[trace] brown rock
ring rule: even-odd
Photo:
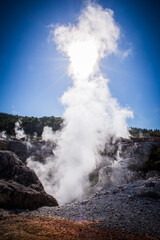
[[[17,156],[13,152],[7,151],[0,151],[0,207],[10,209],[16,208],[29,209],[36,209],[42,206],[58,206],[56,199],[46,193],[41,183],[35,173],[26,166],[25,166],[23,162],[19,160]]]

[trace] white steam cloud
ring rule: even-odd
[[[19,141],[20,139],[25,138],[26,140],[26,135],[22,127],[21,126],[22,123],[21,120],[18,120],[15,124],[15,128],[14,128],[16,136],[16,137]]]
[[[46,141],[50,140],[48,141],[54,141],[55,139],[54,134],[51,127],[45,126],[43,129],[42,136],[42,140]]]
[[[64,93],[61,99],[62,104],[66,107],[63,115],[64,123],[63,129],[55,137],[58,141],[53,164],[49,162],[45,164],[47,177],[47,169],[56,169],[54,176],[56,180],[55,185],[51,189],[51,182],[46,183],[46,176],[44,180],[44,174],[38,173],[41,179],[46,185],[50,192],[58,199],[60,203],[64,203],[69,202],[79,197],[83,191],[88,185],[88,174],[95,169],[97,163],[101,162],[101,157],[100,152],[103,151],[105,144],[111,137],[129,137],[126,119],[134,116],[132,112],[127,109],[120,107],[116,99],[112,98],[107,84],[108,80],[103,77],[100,71],[99,64],[101,59],[117,52],[118,42],[120,35],[120,30],[114,20],[113,11],[109,9],[103,9],[100,5],[89,4],[81,13],[75,25],[62,26],[58,26],[50,32],[50,39],[54,41],[57,45],[58,50],[69,59],[68,73],[72,78],[73,82],[73,86]],[[47,130],[53,141],[54,136],[51,134],[50,129],[46,128],[43,134],[44,139],[47,139]],[[41,177],[43,174],[43,180]]]
[[[7,139],[6,131],[2,131],[1,133],[0,131],[0,140],[4,140]]]

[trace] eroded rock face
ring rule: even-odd
[[[13,152],[7,151],[0,151],[0,207],[10,209],[16,208],[29,209],[36,209],[42,206],[58,206],[56,199],[46,193],[41,183],[35,173],[26,166],[24,164]]]
[[[107,144],[102,155],[102,161],[99,165],[97,169],[92,172],[89,177],[91,188],[87,191],[92,193],[98,191],[103,188],[104,185],[110,186],[111,185],[122,185],[122,184],[134,181],[141,179],[147,179],[150,177],[158,177],[160,174],[160,138],[152,138],[144,139],[142,138],[136,139],[120,139],[113,143]]]
[[[55,144],[53,142],[47,141],[26,141],[14,139],[0,139],[0,150],[6,150],[14,152],[19,158],[19,159],[25,163],[27,158],[29,157],[33,157],[35,161],[39,161],[43,163],[44,163],[46,158],[50,156],[53,156],[53,151],[51,151],[55,148]]]

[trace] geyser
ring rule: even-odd
[[[89,4],[81,13],[76,24],[65,26],[58,26],[50,32],[50,39],[56,43],[58,51],[67,56],[69,61],[68,72],[73,81],[73,86],[68,89],[62,96],[61,101],[65,108],[63,116],[63,129],[59,132],[48,138],[57,140],[57,147],[54,153],[55,155],[54,159],[47,160],[42,171],[42,165],[39,163],[34,163],[34,167],[41,180],[45,185],[45,189],[55,196],[61,203],[66,203],[78,198],[88,185],[88,176],[91,171],[95,169],[97,163],[101,162],[101,157],[100,152],[103,151],[105,143],[112,137],[128,137],[129,135],[126,120],[128,117],[132,117],[132,112],[127,109],[120,107],[116,99],[112,98],[107,84],[108,80],[103,77],[99,67],[99,63],[101,59],[108,56],[113,53],[117,54],[117,43],[120,36],[120,31],[114,20],[113,11],[109,9],[103,9],[100,5]],[[52,178],[47,178],[53,168],[54,173]],[[33,167],[32,162],[28,161],[29,166]]]

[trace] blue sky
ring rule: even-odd
[[[63,93],[73,82],[67,77],[67,59],[57,52],[54,44],[47,41],[49,33],[48,25],[53,24],[66,24],[75,22],[81,10],[85,6],[85,2],[81,0],[66,0],[62,1],[50,0],[1,0],[0,3],[0,112],[11,113],[26,116],[61,116],[63,112],[63,107],[60,103],[59,100]],[[134,114],[134,119],[129,121],[129,126],[155,129],[160,127],[160,70],[159,66],[160,60],[160,22],[159,18],[160,6],[159,0],[103,0],[97,1],[102,7],[113,9],[115,18],[121,30],[121,38],[119,42],[119,49],[123,51],[129,50],[130,54],[124,58],[121,55],[117,56],[111,56],[107,59],[103,59],[101,63],[101,69],[104,76],[110,79],[109,85],[113,97],[117,98],[121,106],[129,106],[132,110]]]

